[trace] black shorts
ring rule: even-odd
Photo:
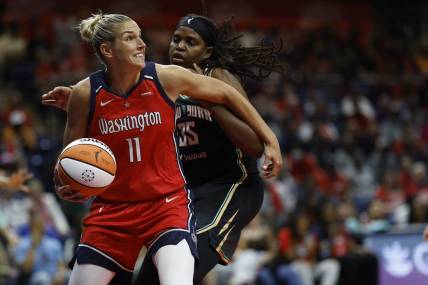
[[[211,182],[192,188],[194,200],[194,206],[197,219],[197,234],[209,233],[210,245],[219,255],[222,264],[228,264],[237,246],[242,229],[254,218],[259,211],[263,202],[264,190],[263,184],[261,178],[257,175],[250,175],[245,180],[240,183]]]

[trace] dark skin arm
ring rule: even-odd
[[[242,150],[244,154],[259,158],[263,153],[263,144],[257,135],[246,123],[236,116],[228,109],[223,105],[211,105],[209,108],[211,114],[215,120],[220,126],[233,144]],[[225,69],[217,68],[213,71],[211,76],[224,82],[233,87],[246,98],[248,99],[245,91],[237,78]],[[202,73],[202,70],[195,64],[195,68],[198,73]]]

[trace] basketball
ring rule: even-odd
[[[83,197],[87,197],[97,195],[105,191],[115,178],[116,170],[116,161],[113,153],[106,144],[96,139],[90,138],[82,138],[72,142],[65,147],[59,156],[57,163],[58,173],[60,179],[63,185],[70,185],[72,189],[78,190]]]

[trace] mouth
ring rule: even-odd
[[[185,60],[184,56],[178,53],[174,53],[176,54],[173,54],[171,58],[171,62],[174,64],[179,64],[184,62]]]
[[[142,59],[144,59],[145,56],[144,53],[138,53],[134,55],[134,57]]]

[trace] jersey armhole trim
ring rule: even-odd
[[[166,93],[159,80],[156,70],[156,64],[152,62],[151,63],[153,66],[153,80],[155,83],[160,93],[165,101],[169,105],[174,109],[175,108],[175,104],[169,97]]]
[[[90,98],[88,114],[88,121],[86,133],[88,134],[89,130],[92,125],[96,106],[96,97],[100,90],[102,89],[103,85],[102,85],[97,77],[100,76],[101,72],[97,72],[90,75]],[[95,83],[99,83],[99,87],[98,84]]]

